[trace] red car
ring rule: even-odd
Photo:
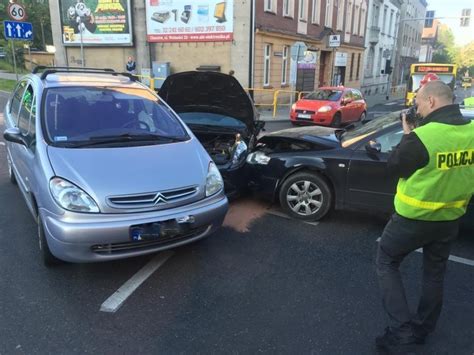
[[[314,124],[337,127],[344,123],[364,120],[367,112],[367,105],[360,91],[356,89],[340,87],[322,87],[306,95],[291,106],[290,117],[292,124],[296,125],[301,124]]]

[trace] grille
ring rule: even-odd
[[[208,225],[202,227],[196,228],[191,230],[186,233],[174,236],[161,237],[157,240],[151,241],[133,241],[120,243],[104,244],[100,244],[91,246],[91,251],[97,254],[106,255],[111,255],[116,254],[125,253],[129,251],[139,251],[151,249],[155,248],[159,246],[164,246],[195,237],[196,237],[208,231],[212,226]]]
[[[315,111],[308,110],[304,110],[298,109],[297,108],[296,113],[309,114],[313,114],[311,115],[315,114]]]
[[[121,208],[145,208],[168,203],[174,203],[197,194],[198,188],[194,186],[195,187],[189,187],[177,189],[158,192],[139,194],[115,196],[107,198],[108,204],[114,207]]]

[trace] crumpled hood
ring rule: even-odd
[[[215,72],[205,72],[191,71],[178,73],[168,76],[159,91],[159,96],[167,103],[178,113],[187,112],[209,112],[228,115],[237,119],[244,123],[251,133],[254,129],[254,124],[256,113],[252,101],[240,84],[234,77],[226,74]]]
[[[48,155],[56,176],[66,179],[75,184],[92,196],[102,210],[107,210],[106,197],[121,195],[147,193],[193,186],[203,187],[206,181],[207,171],[210,158],[195,138],[188,141],[166,144],[134,147],[108,148],[68,148],[48,147]]]

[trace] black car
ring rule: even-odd
[[[229,197],[241,193],[246,189],[248,182],[244,167],[247,155],[255,146],[258,134],[264,125],[264,121],[257,121],[257,113],[251,99],[236,79],[232,76],[217,72],[205,72],[191,71],[174,74],[167,77],[159,91],[160,97],[170,105],[173,109],[189,127],[213,159],[223,176],[225,192]]]
[[[397,178],[387,173],[386,164],[389,153],[401,140],[403,132],[398,113],[393,113],[347,130],[322,127],[293,128],[271,133],[260,138],[255,151],[248,155],[250,181],[254,189],[272,200],[279,200],[282,208],[290,215],[296,218],[306,220],[320,220],[334,207],[338,209],[355,208],[353,209],[386,212],[393,212],[393,203],[397,182]],[[474,208],[472,200],[464,221],[474,221]]]

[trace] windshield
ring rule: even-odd
[[[45,100],[44,113],[47,136],[49,140],[57,145],[70,145],[75,142],[84,142],[101,137],[111,139],[125,136],[129,138],[137,136],[146,137],[149,141],[154,136],[164,138],[183,139],[187,138],[186,130],[180,122],[160,100],[150,92],[144,89],[113,87],[77,87],[65,88],[48,89]]]
[[[359,141],[369,135],[375,132],[383,129],[395,123],[396,122],[400,122],[400,112],[395,112],[387,114],[386,116],[377,118],[363,125],[358,126],[341,134],[341,143],[343,147],[347,147]]]
[[[412,91],[416,91],[419,89],[421,81],[426,74],[414,74],[412,77]],[[452,89],[454,86],[454,79],[455,81],[454,75],[451,74],[447,75],[442,75],[438,74],[439,79],[443,81],[445,83],[449,85],[450,85]]]
[[[190,126],[199,124],[200,125],[206,125],[220,127],[245,129],[246,127],[245,123],[241,121],[230,116],[220,114],[201,112],[186,112],[182,113],[179,113],[179,115],[184,122]]]
[[[312,92],[307,95],[304,96],[304,99],[309,100],[314,100],[333,101],[338,101],[342,95],[342,91],[340,90],[323,89],[319,89]]]

